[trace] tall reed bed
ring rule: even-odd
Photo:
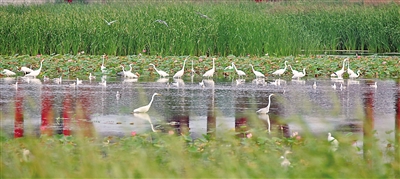
[[[50,54],[55,53],[64,54],[68,53],[75,54],[81,51],[92,54],[128,55],[142,53],[153,55],[194,55],[198,56],[207,54],[226,56],[230,54],[237,55],[262,55],[266,53],[281,55],[319,53],[324,50],[367,50],[371,52],[398,52],[400,47],[400,9],[398,4],[371,6],[337,3],[333,4],[300,2],[292,3],[216,2],[159,2],[135,2],[96,4],[66,4],[62,3],[24,6],[0,6],[0,15],[6,18],[0,18],[0,53],[5,55],[24,54]],[[108,26],[104,19],[116,22]],[[155,21],[164,20],[167,25]]]

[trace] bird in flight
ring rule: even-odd
[[[199,15],[200,15],[200,17],[210,20],[213,20],[211,18],[206,15],[199,12],[195,12]]]
[[[110,25],[116,22],[118,20],[116,20],[109,22],[107,20],[103,19],[107,24],[108,25]]]
[[[154,22],[157,22],[163,24],[168,27],[168,24],[166,23],[167,22],[159,19]]]

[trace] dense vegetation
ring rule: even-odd
[[[6,55],[23,54],[35,55],[40,54],[76,54],[80,51],[84,51],[88,54],[131,55],[142,53],[150,55],[171,55],[175,56],[184,55],[212,55],[227,56],[231,54],[238,56],[244,56],[248,54],[260,56],[266,53],[273,55],[320,54],[325,51],[348,50],[367,51],[371,53],[399,52],[400,46],[400,9],[398,4],[366,5],[336,2],[308,2],[304,1],[271,3],[256,3],[252,1],[240,2],[219,2],[215,3],[207,2],[145,2],[109,3],[105,4],[63,3],[22,6],[0,6],[0,28],[0,54]],[[117,21],[109,25],[105,21]],[[162,19],[166,24],[157,21]]]

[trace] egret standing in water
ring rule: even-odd
[[[25,75],[25,77],[32,77],[36,78],[36,75],[37,77],[40,73],[42,68],[42,64],[44,60],[45,59],[42,59],[40,64],[40,68],[36,70],[34,70],[28,74]]]
[[[333,77],[337,76],[338,78],[342,78],[342,76],[345,71],[344,69],[346,65],[345,66],[346,63],[345,62],[349,59],[347,58],[343,60],[343,62],[342,69],[341,69],[337,71],[330,75]]]
[[[251,63],[250,65],[252,68],[253,73],[255,74],[256,78],[264,78],[265,76],[265,75],[258,71],[255,71],[253,66]]]
[[[186,58],[183,63],[183,66],[181,70],[177,72],[176,73],[173,77],[174,78],[181,78],[183,76],[185,67],[185,63],[187,59],[188,58]]]
[[[357,74],[355,73],[349,75],[349,78],[355,79],[353,78],[358,78],[360,74],[360,70],[357,70]]]
[[[269,113],[270,106],[271,102],[271,96],[275,94],[270,94],[268,98],[269,98],[269,101],[267,107],[259,109],[259,110],[255,112],[263,114]]]
[[[16,75],[16,73],[11,71],[7,69],[4,69],[3,72],[4,75],[8,76],[12,76]]]
[[[102,58],[102,62],[101,69],[102,73],[105,73],[106,71],[106,67],[104,65],[104,61],[105,55],[103,55]]]
[[[162,95],[158,93],[154,93],[151,99],[151,100],[148,105],[140,107],[136,109],[134,109],[133,113],[146,113],[150,108],[155,96],[158,95]]]
[[[207,78],[213,77],[213,75],[215,72],[215,60],[216,58],[211,59],[213,60],[213,65],[212,69],[209,70],[203,74],[203,77],[209,77]]]
[[[286,72],[287,66],[287,61],[284,62],[285,66],[284,69],[281,69],[277,70],[271,74],[280,76],[283,74],[284,74],[285,70]]]
[[[20,71],[24,72],[25,75],[33,71],[33,70],[27,67],[23,66],[24,67],[21,67]]]
[[[238,70],[232,61],[232,66],[235,70],[239,77],[240,78],[242,76],[246,76],[245,72],[241,71],[243,70]]]
[[[297,78],[298,79],[305,76],[306,75],[305,68],[303,68],[303,72],[299,72],[295,74],[293,74],[292,78]]]
[[[160,70],[157,69],[154,64],[150,63],[149,65],[153,66],[153,67],[155,70],[160,76],[161,77],[166,77],[170,75],[164,71]]]
[[[281,166],[285,168],[289,167],[291,164],[289,160],[287,158],[287,154],[293,153],[291,152],[287,150],[287,152],[286,150],[283,156],[281,156],[281,159],[283,159],[282,163],[281,161]]]
[[[336,151],[337,150],[339,146],[339,142],[330,134],[332,133],[328,133],[328,138],[327,138],[329,143],[331,144],[330,150],[332,151]]]

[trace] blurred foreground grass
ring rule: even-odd
[[[393,151],[393,145],[384,149],[372,147],[363,154],[359,154],[360,150],[351,145],[353,141],[351,135],[336,136],[340,143],[339,149],[334,152],[329,151],[330,145],[326,136],[294,136],[287,138],[277,137],[263,130],[251,130],[241,135],[232,131],[218,134],[214,136],[208,135],[193,140],[190,136],[158,133],[149,133],[120,138],[114,137],[101,138],[57,135],[52,137],[44,136],[37,138],[26,137],[15,139],[2,139],[1,146],[1,178],[140,178],[293,178],[394,178],[399,177],[399,161],[395,161],[396,155]],[[284,161],[281,157],[286,150],[292,151],[287,157],[291,164],[289,167],[282,167],[280,162]],[[384,156],[390,160],[383,160]],[[240,139],[239,135],[245,137]]]

